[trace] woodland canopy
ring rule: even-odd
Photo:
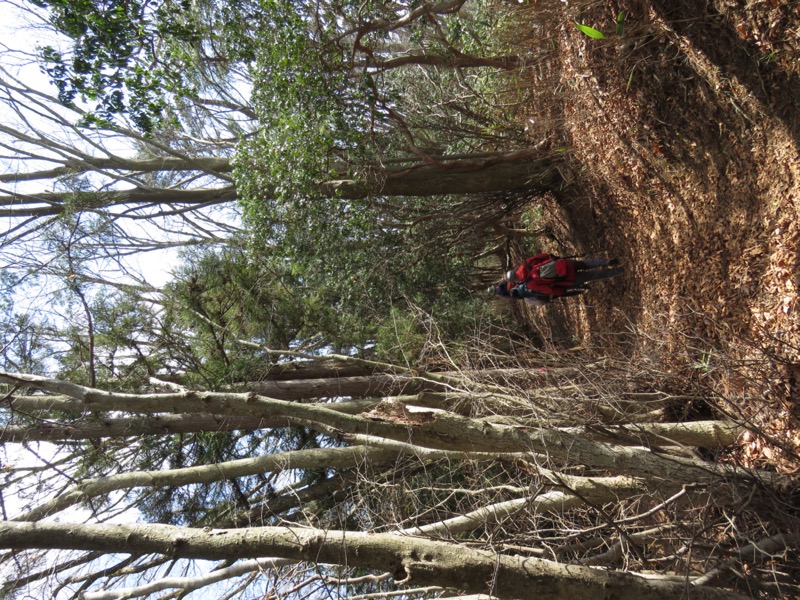
[[[33,47],[6,45],[0,61],[2,171],[0,175],[1,348],[0,595],[10,598],[554,598],[799,598],[796,408],[800,331],[797,320],[798,123],[784,101],[799,92],[797,9],[710,2],[702,15],[680,2],[440,0],[402,1],[30,0],[3,4]],[[627,276],[540,309],[489,298],[481,291],[521,259],[537,250],[622,257]],[[744,142],[764,160],[749,162]]]

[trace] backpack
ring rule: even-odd
[[[567,259],[560,259],[553,255],[545,253],[541,253],[526,259],[515,272],[516,279],[521,282],[525,283],[533,279],[543,279],[552,281],[556,281],[566,279],[569,275]]]

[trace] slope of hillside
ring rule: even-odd
[[[539,29],[533,12],[531,46],[548,43],[558,48],[534,82],[541,100],[522,117],[537,140],[537,123],[558,123],[560,139],[553,141],[568,152],[566,175],[569,184],[558,197],[544,200],[543,219],[555,239],[541,241],[546,249],[566,255],[587,253],[621,257],[628,267],[625,279],[597,285],[589,295],[542,309],[524,308],[525,317],[555,346],[581,346],[588,351],[645,361],[677,380],[705,387],[714,408],[753,422],[764,435],[742,443],[742,458],[792,471],[800,468],[798,435],[800,362],[799,272],[798,241],[800,234],[800,2],[718,0],[710,3],[656,0],[639,2],[537,3],[550,26]],[[606,32],[606,39],[592,39],[575,27],[575,21]],[[622,36],[614,33],[620,13],[624,13]]]

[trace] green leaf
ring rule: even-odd
[[[583,33],[589,37],[595,39],[605,39],[606,36],[601,32],[589,26],[584,25],[576,22],[575,24],[578,29]]]
[[[626,17],[626,11],[621,11],[618,16],[617,19],[616,35],[619,37],[622,37],[624,30],[624,24]]]

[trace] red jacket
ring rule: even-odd
[[[548,253],[540,253],[527,259],[515,271],[516,278],[532,291],[553,296],[561,296],[571,287],[575,286],[575,266],[572,260],[566,259],[560,259]],[[540,277],[540,268],[550,262],[555,262],[555,270],[558,277]]]

